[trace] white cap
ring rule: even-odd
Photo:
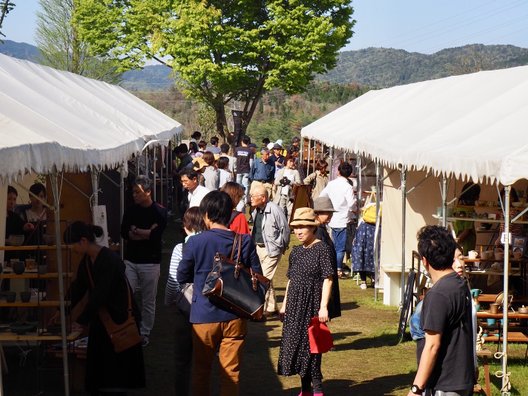
[[[274,145],[275,144],[270,142],[267,146],[268,151],[269,150],[273,150],[272,149]]]

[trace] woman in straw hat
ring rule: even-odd
[[[330,298],[334,271],[332,267],[332,252],[330,247],[316,238],[315,231],[319,224],[316,220],[316,215],[313,209],[304,207],[296,209],[291,225],[296,236],[302,244],[293,248],[289,256],[288,280],[285,296],[280,312],[283,322],[283,330],[279,356],[278,369],[278,374],[287,376],[299,374],[301,378],[301,396],[315,395],[322,396],[321,354],[311,354],[308,336],[308,327],[312,317],[318,317],[320,322],[325,322],[329,321],[328,305]]]

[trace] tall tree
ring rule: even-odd
[[[80,38],[72,21],[74,6],[74,0],[39,0],[40,9],[37,13],[37,21],[36,40],[41,56],[41,63],[62,70],[66,70],[77,74],[111,83],[119,83],[121,74],[117,69],[115,60],[97,56],[90,55],[88,44]]]
[[[217,132],[225,138],[228,131],[226,108],[235,102],[242,111],[242,128],[245,132],[264,92],[277,87],[288,93],[302,92],[316,73],[323,73],[335,66],[337,53],[352,35],[352,28],[355,22],[351,18],[353,11],[349,0],[288,1],[278,0],[76,0],[75,21],[83,38],[89,42],[97,53],[110,55],[119,59],[122,70],[141,67],[147,59],[154,59],[174,69],[177,82],[187,95],[208,105],[215,112]]]
[[[2,0],[4,1],[0,1],[0,37],[5,37],[1,30],[2,28],[3,22],[8,13],[15,7],[14,3],[8,0]],[[0,38],[0,43],[2,43],[2,41]]]

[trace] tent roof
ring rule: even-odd
[[[54,165],[59,169],[82,170],[89,166],[104,167],[116,165],[130,158],[132,154],[141,151],[146,142],[153,140],[167,140],[182,131],[181,125],[120,87],[29,62],[16,59],[0,54],[0,177],[10,179],[31,170],[40,173],[47,173],[52,170]]]
[[[379,160],[389,166],[405,165],[410,169],[429,169],[439,173],[477,180],[489,179],[507,185],[528,176],[528,66],[481,72],[370,91],[302,129],[301,134],[305,137],[321,141],[327,145],[363,154]]]

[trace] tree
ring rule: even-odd
[[[279,88],[289,94],[303,91],[316,73],[323,73],[335,66],[338,51],[352,35],[352,28],[355,22],[351,18],[353,11],[349,0],[288,1],[280,0],[93,0],[76,0],[75,21],[83,38],[88,41],[98,54],[108,54],[119,59],[122,70],[141,67],[147,59],[154,59],[173,68],[178,84],[187,95],[208,105],[215,112],[217,132],[225,138],[229,132],[225,108],[236,101],[243,113],[241,130],[245,131],[263,94],[273,88]]]
[[[121,79],[114,60],[93,56],[89,52],[89,45],[79,37],[72,21],[74,6],[74,0],[39,0],[41,9],[37,14],[37,22],[36,39],[41,55],[41,63],[60,70],[64,70],[88,77],[112,83],[118,83]]]
[[[15,7],[14,3],[8,0],[4,0],[0,2],[0,36],[5,37],[1,30],[2,28],[3,22],[8,13]],[[0,43],[2,43],[2,40],[0,40]]]

